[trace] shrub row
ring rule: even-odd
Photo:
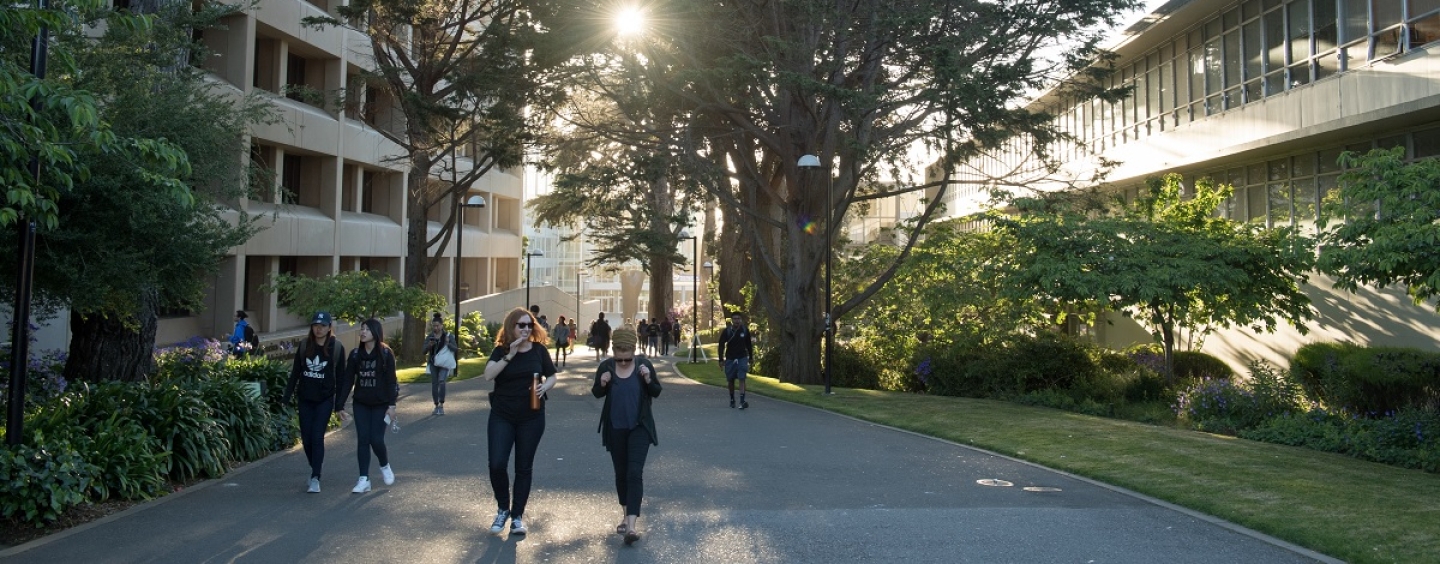
[[[1297,354],[1289,372],[1265,363],[1251,363],[1247,377],[1241,378],[1220,360],[1200,352],[1177,352],[1174,359],[1175,378],[1163,379],[1164,355],[1158,345],[1141,345],[1117,353],[1080,340],[1044,334],[1037,336],[1013,336],[1000,343],[921,344],[913,359],[895,357],[896,345],[872,346],[860,339],[836,348],[834,386],[994,398],[1103,416],[1119,416],[1152,423],[1177,424],[1194,429],[1331,452],[1397,466],[1440,472],[1440,410],[1437,406],[1435,370],[1440,364],[1440,355],[1416,350],[1333,344],[1308,345]],[[781,353],[771,350],[761,357],[756,372],[777,375]]]
[[[112,499],[147,499],[163,493],[169,483],[222,476],[234,462],[259,459],[275,450],[293,445],[298,434],[293,407],[280,404],[288,365],[258,357],[240,360],[226,359],[222,343],[196,342],[184,347],[156,351],[157,372],[146,382],[62,383],[60,393],[36,396],[27,406],[24,437],[19,447],[0,447],[0,475],[6,486],[0,493],[0,517],[39,527],[58,518],[67,508],[88,501]],[[41,380],[59,379],[58,372],[39,375]],[[262,393],[256,398],[249,383],[259,383]]]
[[[1393,347],[1363,347],[1348,343],[1313,343],[1299,349],[1292,360],[1291,374],[1312,398],[1331,408],[1370,416],[1392,412],[1405,408],[1440,409],[1440,353]]]

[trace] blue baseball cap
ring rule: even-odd
[[[314,325],[323,325],[328,326],[332,325],[332,316],[326,312],[317,312],[312,319],[311,324]]]

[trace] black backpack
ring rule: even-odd
[[[243,340],[250,345],[250,352],[258,352],[261,345],[258,335],[252,327],[247,324],[244,328]]]

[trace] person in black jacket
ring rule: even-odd
[[[360,345],[350,354],[341,384],[338,405],[341,412],[353,386],[354,394],[354,416],[357,441],[357,457],[359,477],[351,493],[364,493],[372,490],[368,474],[371,450],[376,455],[384,483],[391,486],[395,478],[389,462],[385,441],[387,422],[395,420],[398,389],[395,356],[383,339],[383,325],[372,317],[363,323],[359,333]]]
[[[602,362],[597,369],[591,394],[604,398],[598,431],[602,436],[602,444],[610,453],[615,475],[615,485],[620,505],[624,511],[622,521],[616,528],[617,534],[624,535],[627,545],[640,538],[636,525],[643,496],[643,471],[650,446],[659,446],[651,406],[652,398],[658,397],[662,389],[657,373],[648,358],[636,357],[637,332],[622,327],[613,333],[613,357]]]
[[[729,404],[732,409],[736,407],[735,391],[736,381],[739,380],[740,394],[740,409],[748,408],[746,397],[746,379],[753,350],[753,344],[748,325],[740,313],[734,313],[731,322],[719,337],[717,356],[724,372],[727,382],[730,398]]]
[[[596,352],[596,361],[600,360],[606,354],[609,347],[611,335],[611,328],[609,324],[605,319],[604,313],[602,311],[590,327],[590,347]]]
[[[297,349],[285,391],[284,402],[288,404],[298,396],[298,416],[302,445],[311,469],[307,492],[319,494],[321,472],[324,456],[324,438],[332,413],[338,413],[343,422],[347,416],[342,409],[344,403],[335,401],[340,391],[339,378],[344,372],[344,348],[335,338],[332,331],[333,319],[329,313],[319,311],[312,319],[310,335]]]

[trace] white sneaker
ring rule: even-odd
[[[352,493],[365,493],[371,491],[371,485],[368,477],[363,476],[358,479],[356,486],[352,489]]]
[[[311,477],[308,482],[308,486],[307,493],[320,493],[320,483],[319,478]]]
[[[395,475],[389,464],[379,468],[382,474],[382,478],[385,485],[392,485],[395,480]]]

